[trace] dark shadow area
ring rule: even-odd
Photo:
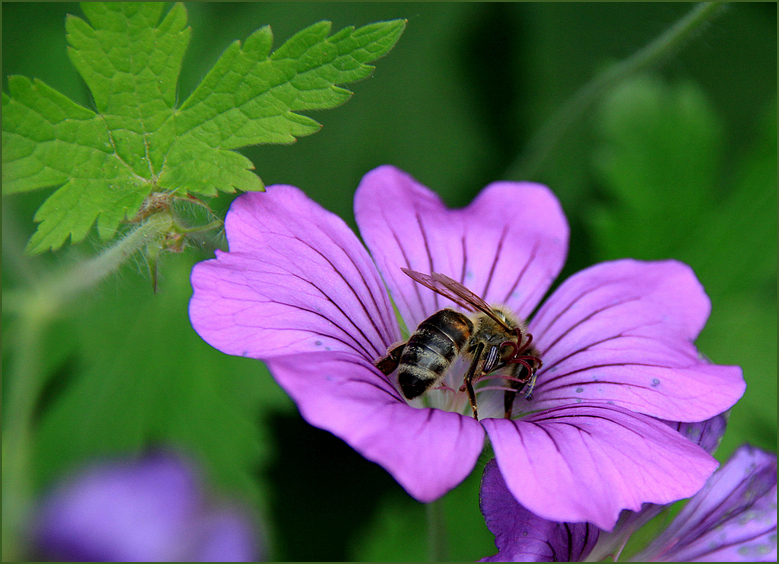
[[[340,439],[330,433],[310,426],[298,415],[286,415],[274,413],[267,418],[266,423],[270,428],[275,441],[276,460],[266,472],[266,479],[275,486],[270,493],[270,511],[269,520],[275,524],[276,534],[273,558],[280,561],[343,561],[347,559],[354,535],[360,533],[371,519],[378,502],[385,492],[400,488],[393,478],[379,466],[365,459]]]

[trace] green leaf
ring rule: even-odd
[[[624,257],[646,259],[677,258],[691,264],[712,298],[753,289],[775,281],[777,244],[776,199],[776,104],[757,114],[760,137],[751,143],[741,142],[742,157],[736,164],[735,172],[727,177],[722,174],[721,151],[723,132],[720,122],[700,89],[691,84],[672,87],[650,78],[644,77],[627,83],[604,103],[600,121],[603,140],[595,163],[611,201],[593,213],[592,225],[600,260]]]
[[[697,269],[710,295],[728,294],[748,290],[768,284],[775,290],[777,263],[777,161],[776,98],[763,112],[757,111],[759,137],[754,143],[741,143],[742,156],[729,182],[725,196],[721,198],[712,197],[712,204],[706,214],[699,219],[697,229],[692,231],[682,247],[683,258],[697,261]]]
[[[242,45],[234,41],[180,109],[175,107],[177,81],[190,36],[184,4],[175,4],[161,21],[163,3],[85,3],[81,6],[89,22],[70,15],[66,22],[69,57],[91,90],[97,113],[79,105],[39,81],[17,76],[9,77],[9,94],[3,94],[3,194],[10,194],[57,186],[58,190],[40,207],[34,219],[41,224],[27,246],[30,253],[60,248],[70,236],[72,242],[82,241],[96,221],[101,239],[113,237],[123,220],[132,218],[152,191],[211,196],[223,191],[264,189],[251,161],[233,150],[258,143],[292,143],[298,137],[315,133],[321,126],[300,111],[332,108],[345,102],[352,93],[340,86],[369,76],[373,69],[368,63],[389,52],[406,26],[404,20],[375,23],[361,28],[346,28],[329,37],[330,22],[320,22],[298,33],[271,54],[273,37],[268,25],[254,32]]]
[[[603,104],[599,122],[603,143],[596,155],[595,165],[603,180],[603,186],[610,200],[609,205],[595,211],[591,217],[600,258],[630,257],[644,259],[657,259],[672,256],[689,234],[690,225],[697,224],[701,213],[706,211],[716,190],[720,148],[720,124],[700,89],[689,82],[671,88],[655,77],[644,76],[626,82],[613,92]]]

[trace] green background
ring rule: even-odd
[[[416,560],[426,558],[425,508],[411,499],[382,468],[364,460],[338,438],[304,424],[292,403],[258,362],[225,356],[203,343],[190,327],[187,315],[190,267],[225,243],[213,237],[197,241],[184,253],[164,257],[157,294],[152,293],[147,267],[140,258],[65,309],[47,333],[41,360],[48,382],[37,408],[32,476],[39,491],[93,457],[136,452],[154,445],[173,445],[195,456],[217,495],[243,500],[261,520],[272,560]],[[602,260],[628,256],[643,259],[677,258],[692,265],[712,299],[712,317],[696,344],[714,363],[742,365],[749,389],[734,410],[718,458],[725,460],[743,441],[776,450],[776,4],[735,2],[652,72],[618,86],[576,123],[531,179],[548,184],[560,199],[572,227],[569,259],[562,277]],[[518,161],[532,134],[576,91],[608,65],[632,55],[693,7],[688,3],[186,3],[193,35],[178,85],[182,102],[230,43],[269,23],[277,46],[301,28],[326,18],[335,29],[401,17],[409,20],[404,35],[369,78],[350,87],[355,97],[335,110],[311,113],[324,129],[289,146],[258,146],[244,150],[265,183],[294,184],[354,226],[351,197],[363,174],[382,163],[395,164],[435,190],[452,206],[466,205],[489,181],[514,178]],[[3,89],[10,73],[38,78],[80,103],[90,105],[90,95],[66,55],[64,14],[82,15],[77,3],[3,3]],[[95,237],[78,247],[32,259],[20,253],[35,228],[31,216],[51,190],[3,198],[3,309],[11,293],[45,277],[48,269],[70,264],[104,245]],[[496,552],[478,509],[478,489],[483,459],[471,478],[443,499],[452,560],[474,560]],[[3,313],[3,374],[12,373],[18,335],[14,315]],[[211,204],[222,215],[233,197],[222,195]]]

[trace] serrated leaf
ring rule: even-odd
[[[262,143],[291,143],[298,137],[316,132],[321,127],[317,122],[294,112],[330,108],[343,104],[352,93],[335,85],[367,78],[374,68],[366,63],[384,54],[394,45],[405,26],[405,21],[397,20],[366,26],[357,30],[347,28],[328,38],[331,22],[319,22],[299,32],[272,54],[268,55],[272,37],[270,28],[266,26],[250,36],[243,51],[237,41],[228,48],[203,81],[182,106],[176,125],[179,135],[195,137],[212,145],[227,149]]]
[[[89,110],[79,106],[38,80],[31,82],[24,77],[12,76],[9,80],[10,97],[3,99],[3,193],[7,194],[63,184],[39,209],[35,217],[41,224],[28,244],[27,250],[33,253],[60,247],[70,235],[74,242],[82,240],[101,213],[101,237],[112,236],[121,220],[138,209],[151,188],[132,172],[113,150],[109,132],[101,118]]]
[[[134,216],[148,195],[161,191],[212,196],[221,191],[264,189],[250,161],[233,149],[260,143],[292,143],[296,138],[316,132],[321,125],[299,111],[333,108],[349,99],[351,92],[339,86],[367,77],[374,68],[367,64],[390,51],[406,26],[403,20],[376,23],[358,29],[346,28],[329,37],[330,22],[320,22],[300,32],[271,54],[273,36],[268,25],[251,34],[242,48],[238,40],[230,46],[180,109],[175,108],[177,80],[190,35],[184,4],[175,4],[160,23],[162,3],[85,3],[81,6],[89,22],[69,15],[66,22],[69,57],[91,90],[98,113],[80,106],[39,81],[9,76],[9,95],[3,94],[3,194],[9,194],[56,186],[61,186],[39,209],[34,219],[41,224],[28,245],[30,253],[60,248],[70,236],[73,243],[83,240],[97,219],[99,236],[110,239],[124,219]]]

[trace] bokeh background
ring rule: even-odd
[[[693,7],[681,3],[186,3],[193,34],[180,78],[179,99],[183,101],[233,39],[244,39],[259,26],[271,24],[276,46],[304,27],[326,18],[335,30],[393,18],[408,19],[405,33],[368,79],[350,86],[354,98],[337,109],[308,114],[324,125],[321,131],[290,146],[257,146],[244,150],[264,182],[294,184],[353,226],[352,195],[363,174],[380,164],[393,163],[436,191],[452,206],[466,205],[485,184],[500,179],[530,179],[548,184],[560,199],[572,227],[569,261],[561,278],[599,261],[623,257],[646,259],[678,258],[692,265],[712,299],[712,315],[697,344],[714,363],[742,365],[749,388],[734,410],[718,458],[725,460],[741,442],[776,450],[777,248],[776,119],[776,4],[735,2],[653,70],[616,86],[579,119],[534,171],[520,168],[530,138],[564,102],[601,71],[644,46]],[[426,558],[426,512],[383,469],[361,458],[338,438],[308,425],[259,362],[222,355],[199,339],[188,323],[189,270],[226,243],[217,236],[195,241],[185,253],[165,256],[156,295],[144,260],[136,260],[64,309],[46,332],[41,365],[47,384],[37,405],[32,456],[32,481],[37,494],[89,460],[171,444],[197,459],[215,493],[241,500],[257,514],[272,560],[417,560]],[[90,105],[89,93],[67,57],[63,18],[69,13],[83,16],[76,3],[2,3],[3,90],[11,73],[38,78],[80,103]],[[95,236],[81,245],[31,259],[21,252],[34,227],[33,213],[51,191],[3,197],[3,295],[7,296],[104,246]],[[496,552],[477,505],[483,459],[471,477],[443,500],[453,560],[474,560]],[[3,314],[3,387],[12,373],[20,337],[14,315]],[[222,217],[234,196],[222,194],[210,204]]]

